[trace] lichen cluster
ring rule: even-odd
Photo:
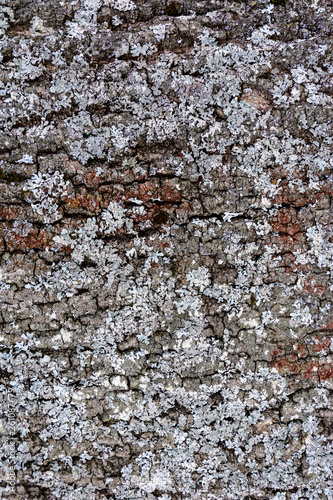
[[[0,494],[2,499],[127,500],[333,500],[332,393],[333,372],[332,245],[332,40],[331,7],[323,0],[267,0],[249,1],[189,0],[178,2],[155,0],[0,0],[0,252],[1,331],[0,336],[1,435]]]

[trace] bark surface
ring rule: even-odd
[[[0,0],[0,296],[1,475],[0,494],[2,499],[127,500],[332,500],[332,391],[333,387],[332,232],[332,69],[332,2],[321,0],[196,1],[142,0]]]

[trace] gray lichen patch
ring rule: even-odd
[[[333,499],[331,437],[333,361],[332,271],[332,32],[327,1],[261,0],[257,2],[122,0],[33,1],[1,2],[0,81],[0,292],[1,456],[0,497],[5,499],[226,500],[329,500]]]

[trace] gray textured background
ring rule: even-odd
[[[332,2],[320,0],[200,1],[169,2],[154,0],[0,0],[1,59],[0,80],[0,196],[1,302],[0,373],[1,397],[1,499],[248,500],[332,500],[332,329],[332,134]]]

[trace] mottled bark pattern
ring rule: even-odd
[[[1,339],[0,346],[1,422],[0,495],[2,499],[127,500],[332,500],[332,391],[333,387],[332,232],[332,2],[321,0],[222,1],[218,0],[0,0],[0,131],[0,249]]]

